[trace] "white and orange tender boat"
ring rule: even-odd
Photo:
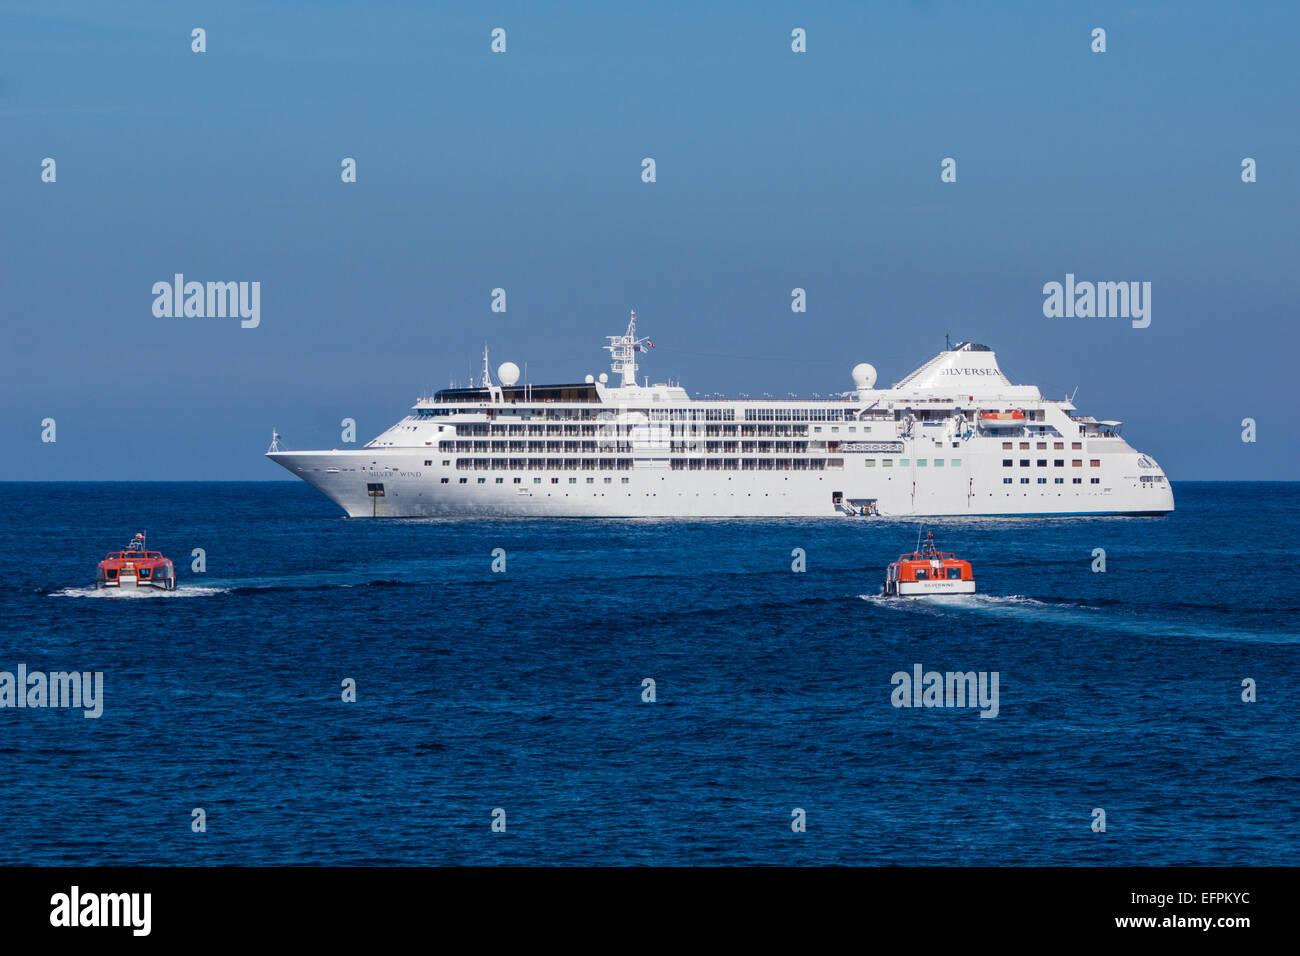
[[[1002,428],[1022,426],[1026,420],[1025,411],[1018,409],[1006,411],[980,410],[979,415],[979,423],[986,428]]]
[[[107,554],[105,559],[98,564],[96,583],[96,588],[118,588],[125,589],[148,588],[170,590],[175,588],[176,581],[173,563],[159,552],[147,550],[144,533],[138,533],[124,550]]]
[[[924,546],[918,541],[918,551],[902,555],[887,568],[883,593],[890,596],[912,596],[974,594],[976,590],[971,564],[950,553],[940,552],[935,548],[932,532],[927,534]]]

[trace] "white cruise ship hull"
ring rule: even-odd
[[[867,468],[864,462],[847,456],[844,470],[778,472],[764,471],[673,471],[666,467],[643,466],[619,472],[565,472],[534,475],[506,471],[458,472],[453,466],[425,465],[424,452],[406,453],[362,449],[318,452],[275,451],[267,456],[323,493],[351,517],[622,517],[826,517],[849,514],[849,503],[873,501],[880,516],[1155,515],[1174,510],[1171,485],[1146,483],[1135,452],[1116,456],[1090,475],[1086,484],[1004,485],[998,460],[980,461],[965,450],[962,461],[971,465],[934,469],[915,477],[920,468]]]

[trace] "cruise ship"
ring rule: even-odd
[[[989,347],[965,341],[949,347],[889,388],[876,388],[876,370],[865,362],[852,369],[853,389],[826,399],[693,399],[679,384],[637,384],[638,358],[654,344],[638,335],[634,311],[624,334],[608,337],[612,374],[588,375],[580,383],[550,385],[520,384],[517,364],[504,362],[492,380],[486,350],[481,380],[469,387],[451,387],[416,402],[409,415],[362,447],[321,451],[285,451],[276,434],[266,456],[319,490],[352,517],[712,517],[1162,515],[1175,508],[1170,483],[1156,460],[1133,449],[1121,436],[1121,422],[1078,415],[1071,400],[1047,400],[1035,386],[1010,384]]]

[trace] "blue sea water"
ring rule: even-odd
[[[0,864],[1300,864],[1300,775],[1295,756],[1300,637],[1300,484],[1176,484],[1177,512],[1165,518],[959,519],[927,521],[941,546],[973,561],[981,596],[901,603],[877,597],[885,564],[915,544],[917,523],[884,519],[733,521],[352,521],[300,483],[0,484],[7,580],[0,596],[0,668],[103,671],[104,715],[92,721],[74,710],[0,709]],[[891,706],[892,674],[923,668],[999,672],[999,712]],[[136,598],[92,590],[95,563],[140,530],[179,566],[179,590]],[[207,573],[189,571],[193,548],[206,550]],[[1242,679],[1257,681],[1258,702],[1242,702]],[[207,832],[191,831],[194,807],[206,810]],[[792,549],[805,549],[807,571],[792,573]],[[806,810],[807,832],[791,831],[793,809]],[[1093,808],[1106,810],[1106,833],[1092,832]],[[493,809],[506,810],[506,832],[491,832]],[[357,701],[342,702],[343,679],[356,680]],[[656,681],[656,702],[642,702],[642,679]],[[1106,549],[1106,572],[1093,572],[1094,548]],[[505,549],[506,572],[491,571],[495,548]]]

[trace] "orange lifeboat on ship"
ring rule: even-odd
[[[125,589],[148,588],[170,590],[175,588],[176,580],[173,562],[159,552],[147,550],[144,533],[138,533],[127,547],[121,551],[108,553],[105,559],[99,563],[97,568],[96,589],[115,588]]]
[[[918,542],[918,551],[902,555],[888,567],[884,584],[884,594],[890,596],[912,596],[974,594],[976,590],[971,564],[950,553],[940,552],[935,547],[931,531],[922,547]]]
[[[994,411],[980,411],[978,417],[980,424],[986,427],[994,428],[1003,427],[1012,427],[1022,425],[1026,419],[1025,411],[1018,409],[1013,410],[1000,412]]]

